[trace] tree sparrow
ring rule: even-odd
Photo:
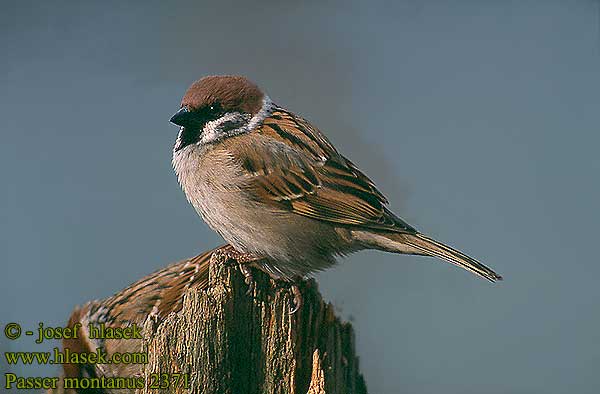
[[[180,108],[169,121],[181,127],[173,149],[172,162],[179,181],[188,200],[211,228],[220,234],[242,256],[275,278],[291,281],[316,271],[323,270],[335,264],[335,257],[366,249],[376,249],[395,253],[433,256],[449,262],[493,282],[502,278],[491,269],[463,253],[423,234],[387,209],[388,201],[368,177],[338,151],[320,131],[305,119],[276,104],[253,83],[241,76],[207,76],[193,83],[183,97]]]

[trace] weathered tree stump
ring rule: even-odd
[[[185,293],[182,310],[170,315],[157,326],[149,319],[144,330],[143,350],[148,352],[149,362],[144,369],[145,381],[150,381],[159,374],[188,373],[188,388],[181,384],[162,389],[152,389],[147,386],[136,393],[270,394],[359,394],[366,393],[366,386],[358,368],[358,360],[355,354],[354,334],[350,324],[341,322],[334,314],[332,306],[323,301],[314,280],[304,281],[300,285],[304,303],[301,309],[294,314],[289,313],[294,298],[286,284],[272,280],[265,274],[255,271],[256,291],[250,295],[246,294],[248,288],[241,273],[223,254],[216,252],[211,258],[208,287],[203,289],[193,288]]]

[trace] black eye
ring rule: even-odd
[[[222,108],[220,104],[219,103],[215,103],[211,105],[209,105],[206,109],[206,115],[210,116],[214,116],[219,115],[222,113]]]

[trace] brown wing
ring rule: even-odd
[[[370,179],[339,153],[320,131],[303,119],[278,107],[269,118],[264,121],[259,133],[270,138],[271,144],[259,144],[246,148],[242,165],[249,173],[248,189],[255,195],[258,201],[267,201],[273,206],[315,219],[346,225],[412,233],[416,230],[399,218],[394,215],[386,208],[387,200]]]
[[[147,276],[132,284],[125,289],[100,303],[91,304],[90,314],[101,313],[105,314],[104,319],[113,319],[107,322],[121,325],[132,322],[143,323],[150,313],[155,313],[159,319],[164,319],[170,312],[176,312],[182,308],[183,295],[187,289],[192,287],[204,289],[208,286],[208,269],[211,256],[218,250],[226,251],[230,249],[230,245],[225,245],[192,258],[181,261],[168,266]]]

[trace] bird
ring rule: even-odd
[[[134,338],[125,340],[93,338],[90,334],[90,325],[97,327],[104,324],[108,327],[130,327],[135,324],[139,327],[144,327],[146,320],[150,319],[157,324],[162,321],[170,314],[180,311],[183,305],[183,297],[188,289],[205,290],[209,287],[209,263],[212,256],[220,253],[225,255],[231,247],[226,244],[188,259],[183,260],[158,270],[135,282],[113,295],[103,299],[90,301],[73,309],[66,326],[77,330],[77,335],[63,339],[62,348],[67,349],[72,353],[93,353],[102,348],[108,358],[116,354],[138,354],[142,348],[142,339]],[[136,363],[66,363],[62,365],[61,386],[66,378],[90,378],[127,377],[133,379],[143,375],[144,364]],[[49,390],[48,393],[76,394],[81,391],[60,386],[59,390]],[[84,390],[82,392],[109,393],[113,390]],[[134,392],[132,389],[114,392]]]
[[[210,75],[193,82],[182,98],[179,108],[169,121],[180,128],[172,152],[172,165],[187,199],[206,223],[232,246],[231,252],[242,262],[267,272],[273,278],[293,283],[298,279],[333,266],[338,258],[361,250],[372,249],[395,253],[435,257],[460,267],[492,282],[503,279],[500,275],[470,256],[417,230],[390,210],[388,200],[368,176],[340,152],[318,128],[303,117],[277,104],[253,82],[241,75]]]

